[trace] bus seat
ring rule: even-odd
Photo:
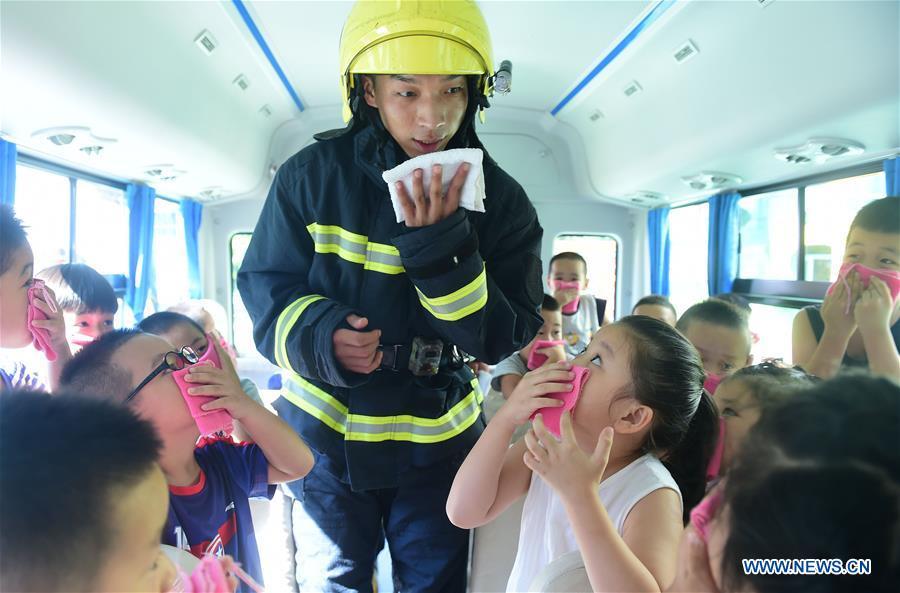
[[[504,592],[516,557],[522,511],[525,499],[524,495],[493,521],[474,530],[472,548],[472,562],[469,587],[470,593],[489,593]]]
[[[563,555],[546,566],[535,578],[531,583],[528,590],[534,593],[584,593],[592,590],[580,552],[576,550]]]

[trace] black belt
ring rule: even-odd
[[[419,376],[426,376],[435,374],[440,370],[450,369],[458,371],[467,361],[467,356],[454,344],[441,343],[440,359],[436,369],[429,373],[427,369],[420,369],[420,373],[410,368],[410,359],[412,355],[413,348],[412,344],[383,344],[378,347],[383,356],[379,370],[386,370],[394,372],[408,371]]]

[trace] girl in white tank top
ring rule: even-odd
[[[675,574],[676,552],[685,514],[703,497],[706,467],[717,435],[718,421],[714,403],[702,388],[704,373],[696,350],[676,330],[653,318],[632,316],[599,330],[585,351],[572,362],[543,367],[526,375],[490,423],[458,472],[446,506],[452,523],[468,529],[491,521],[519,497],[526,494],[517,556],[507,591],[527,591],[535,576],[550,562],[571,551],[580,550],[594,591],[659,591],[669,585]],[[525,423],[539,409],[552,425],[560,400],[572,400],[573,365],[591,371],[585,383],[573,390],[579,395],[571,417],[563,414],[561,442],[536,420],[525,439],[508,448],[509,438],[516,426]]]

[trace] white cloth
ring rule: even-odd
[[[538,474],[533,474],[523,510],[517,556],[507,586],[507,592],[518,592],[527,591],[535,578],[546,566],[566,553],[578,550],[576,539],[562,503],[547,483]],[[599,489],[600,499],[618,533],[622,535],[626,517],[638,502],[653,491],[663,488],[669,488],[680,494],[677,484],[663,464],[653,454],[646,454],[601,482]]]
[[[597,300],[591,294],[581,294],[576,312],[572,314],[562,314],[562,329],[566,352],[571,357],[579,356],[589,344],[594,333],[599,329],[602,322],[598,314]]]
[[[433,165],[442,165],[442,193],[446,195],[451,181],[462,163],[470,163],[470,168],[461,191],[460,206],[471,211],[484,212],[485,186],[482,163],[484,154],[481,149],[452,149],[422,155],[408,160],[394,168],[384,172],[382,176],[388,186],[397,222],[404,222],[404,216],[395,185],[399,181],[403,181],[408,197],[413,198],[413,174],[416,169],[421,169],[423,173],[423,188],[427,194],[430,185]]]

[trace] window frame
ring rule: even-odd
[[[229,328],[230,334],[229,339],[234,344],[235,328],[234,296],[237,290],[236,277],[234,266],[234,251],[233,240],[239,235],[247,235],[252,239],[253,231],[235,231],[228,237],[228,266],[229,294],[227,310],[229,314]]]
[[[797,272],[796,280],[776,280],[737,276],[731,291],[746,298],[749,302],[796,309],[821,302],[830,283],[804,280],[806,259],[805,229],[806,225],[806,187],[869,174],[883,172],[884,157],[869,162],[821,173],[804,176],[781,182],[756,186],[739,191],[741,199],[772,192],[790,189],[797,189],[797,201],[799,230],[798,237],[799,242]],[[683,203],[671,208],[671,210],[697,205],[709,201],[711,195],[701,199]],[[743,246],[738,238],[738,257]]]
[[[563,231],[555,235],[551,244],[551,258],[554,251],[554,244],[558,239],[568,237],[598,237],[612,239],[615,244],[615,270],[613,295],[614,313],[620,317],[620,303],[619,299],[620,287],[620,274],[622,262],[622,255],[621,240],[617,235],[606,232],[591,232]],[[612,317],[608,311],[604,314],[612,320]],[[588,292],[597,298],[589,289]],[[549,275],[549,267],[547,271]]]

